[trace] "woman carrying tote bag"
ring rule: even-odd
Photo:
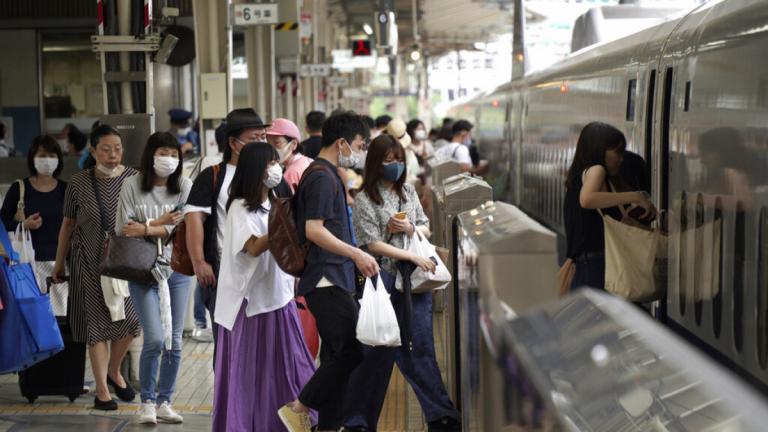
[[[656,216],[656,210],[645,191],[613,192],[607,179],[618,176],[626,146],[626,140],[622,132],[612,126],[594,121],[583,128],[579,137],[574,158],[567,175],[564,211],[567,246],[567,258],[571,260],[574,266],[571,289],[585,286],[603,290],[606,288],[606,245],[603,218],[599,210],[608,218],[622,220],[622,215],[617,206],[634,206],[630,213],[640,221],[650,221]]]

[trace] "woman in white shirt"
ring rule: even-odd
[[[268,216],[274,194],[271,190],[279,184],[282,178],[282,169],[278,162],[278,153],[267,143],[249,143],[241,151],[230,191],[215,309],[215,320],[219,324],[218,347],[215,370],[213,431],[281,431],[285,429],[277,414],[278,408],[295,399],[314,372],[314,364],[304,342],[294,299],[294,278],[282,271],[268,250]]]

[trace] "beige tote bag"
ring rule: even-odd
[[[658,289],[654,272],[662,236],[660,230],[643,226],[630,217],[624,206],[619,206],[624,221],[618,221],[598,210],[604,222],[606,270],[605,277],[605,287],[606,291],[634,302],[647,302],[659,299],[663,293]],[[611,190],[615,192],[613,185],[608,181]]]

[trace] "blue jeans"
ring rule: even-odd
[[[207,328],[206,308],[202,293],[203,288],[198,284],[196,284],[194,296],[194,308],[193,308],[195,323],[198,328]]]
[[[432,293],[412,294],[412,352],[405,346],[395,348],[379,347],[366,347],[364,360],[353,374],[350,380],[345,402],[344,411],[346,416],[345,427],[362,427],[372,431],[376,430],[379,415],[383,404],[393,365],[397,363],[399,369],[416,394],[427,423],[447,417],[460,421],[460,415],[450,399],[443,383],[435,353],[432,314]],[[402,327],[404,312],[404,295],[398,291],[391,291],[391,298],[399,323]]]
[[[172,323],[172,345],[170,351],[164,350],[164,339],[160,319],[160,311],[158,285],[150,286],[130,283],[129,288],[144,334],[144,339],[139,368],[142,402],[155,401],[159,404],[169,402],[174,391],[182,355],[182,336],[187,304],[190,293],[190,281],[191,277],[174,272],[168,281],[170,290]]]

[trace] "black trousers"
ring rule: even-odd
[[[305,295],[308,307],[314,316],[322,342],[320,355],[321,365],[305,386],[299,396],[299,402],[318,411],[318,430],[335,430],[342,426],[344,413],[342,409],[349,379],[352,373],[363,358],[361,343],[356,338],[356,328],[359,306],[350,293],[336,286],[332,287],[317,288]]]
[[[214,349],[212,365],[215,371],[215,367],[217,348],[217,342],[219,325],[215,321],[215,306],[217,291],[216,287],[202,287],[202,300],[211,317],[212,327],[211,327],[214,345]]]

